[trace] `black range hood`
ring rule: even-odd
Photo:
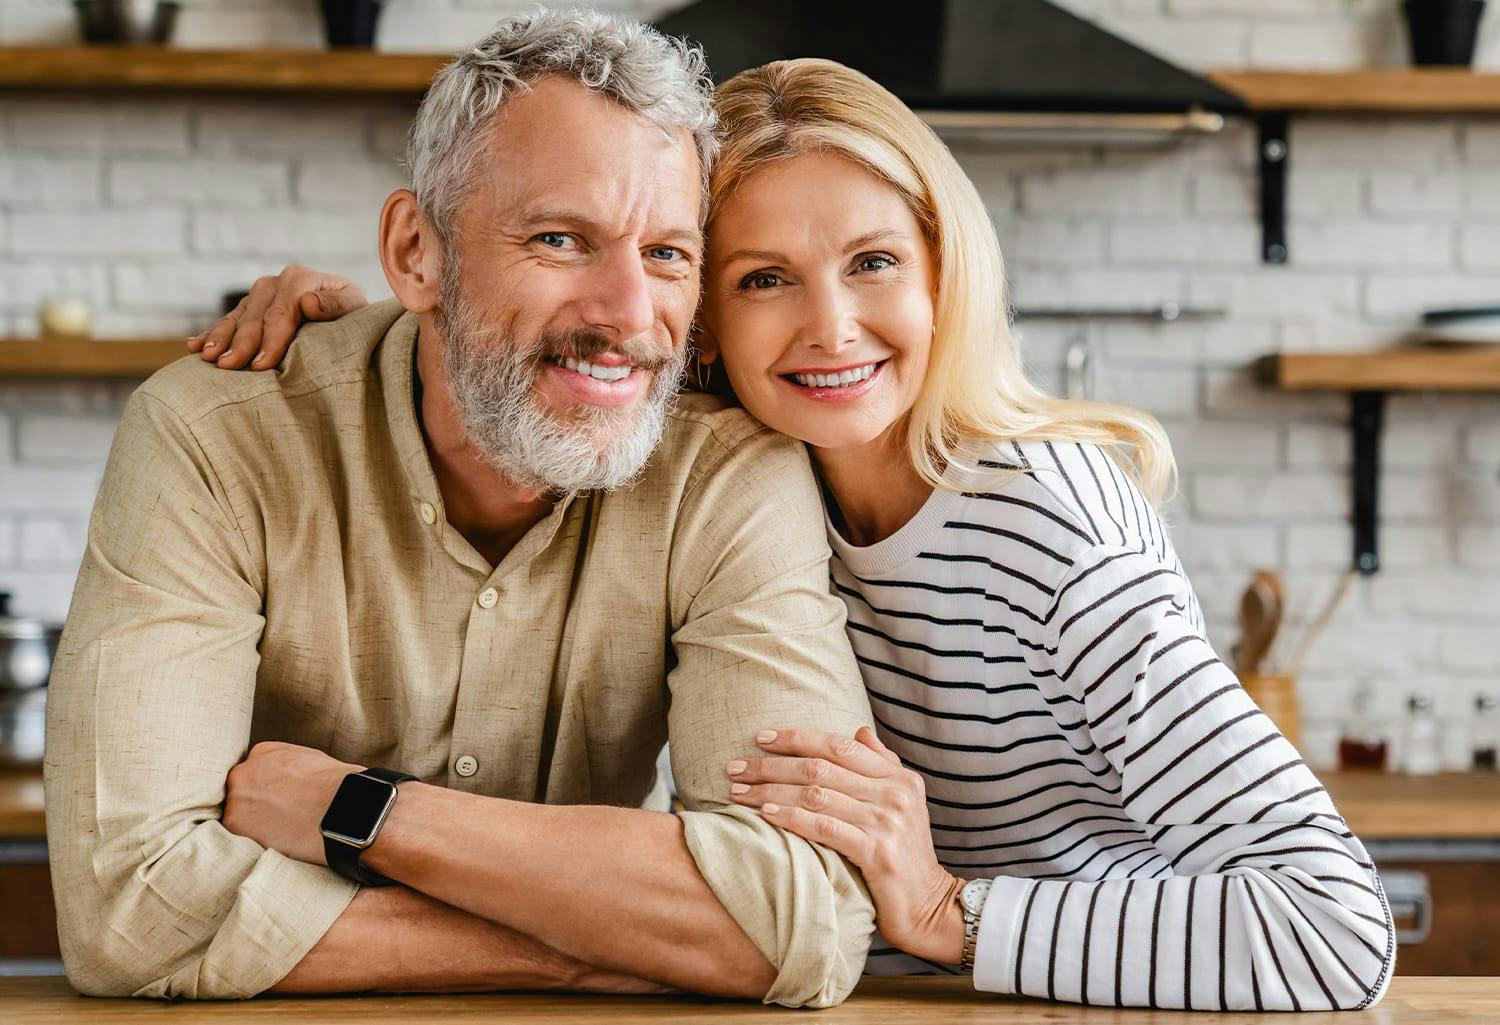
[[[1238,96],[1151,54],[1045,0],[698,0],[656,21],[663,32],[688,38],[704,46],[716,82],[771,60],[814,56],[838,60],[873,77],[938,127],[983,126],[973,115],[1008,113],[1075,115],[1211,115],[1195,127],[1222,124],[1222,114],[1242,113],[1246,106]]]

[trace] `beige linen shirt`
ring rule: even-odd
[[[844,632],[844,607],[830,592],[822,511],[804,451],[796,444],[706,397],[685,395],[643,480],[632,489],[563,500],[493,568],[447,523],[413,404],[414,319],[391,300],[332,324],[308,327],[280,372],[225,374],[189,357],[156,374],[129,401],[105,473],[51,684],[45,769],[48,834],[64,961],[72,983],[87,994],[241,998],[267,989],[298,963],[344,909],[356,887],[327,869],[291,860],[221,827],[226,774],[254,742],[271,738],[316,747],[349,762],[389,766],[449,788],[529,802],[640,805],[655,783],[654,759],[668,738],[689,850],[713,892],[779,973],[767,1001],[815,1005],[839,1002],[858,980],[873,930],[873,909],[858,877],[844,861],[728,803],[724,762],[754,753],[754,732],[781,723],[853,732],[870,711]]]

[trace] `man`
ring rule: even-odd
[[[49,837],[64,959],[72,983],[86,994],[211,997],[287,992],[535,987],[635,990],[664,986],[806,1006],[839,1002],[859,977],[874,913],[857,877],[842,860],[728,804],[726,762],[755,753],[755,732],[780,725],[853,732],[869,712],[827,581],[820,507],[805,455],[740,412],[700,402],[670,410],[698,293],[703,182],[713,148],[702,56],[642,26],[576,11],[511,19],[441,74],[420,109],[409,149],[414,190],[393,193],[381,214],[379,252],[396,300],[308,332],[279,374],[221,374],[191,358],[160,372],[131,398],[110,458],[52,682],[46,768]],[[642,810],[666,738],[685,814]]]

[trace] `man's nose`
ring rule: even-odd
[[[656,318],[650,281],[639,253],[632,248],[621,247],[598,261],[585,282],[587,293],[582,300],[581,315],[586,325],[620,342],[642,335],[650,329]]]

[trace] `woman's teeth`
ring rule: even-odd
[[[834,374],[806,374],[798,373],[790,375],[797,383],[805,387],[832,388],[844,388],[868,379],[878,369],[878,364],[872,363],[853,369]]]
[[[567,357],[562,357],[559,361],[560,365],[579,374],[592,377],[598,380],[609,382],[622,380],[630,374],[632,370],[631,365],[609,366],[597,365]]]

